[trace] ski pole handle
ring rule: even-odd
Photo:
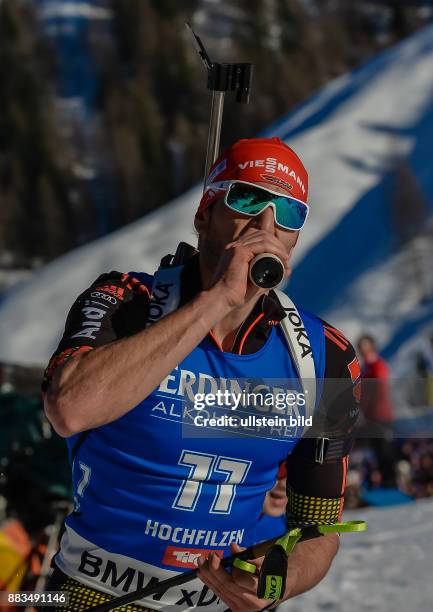
[[[275,602],[283,597],[286,589],[286,581],[289,555],[293,552],[298,542],[333,533],[340,533],[361,532],[366,530],[367,526],[366,521],[348,521],[328,525],[326,524],[293,529],[282,536],[267,551],[260,570],[257,592],[258,599],[270,599]]]
[[[85,612],[108,612],[114,608],[121,607],[148,596],[158,594],[167,590],[175,586],[179,586],[192,580],[198,576],[199,568],[180,574],[156,584],[150,585],[136,591],[114,598],[109,601],[92,608],[88,608]],[[278,540],[278,537],[254,545],[241,552],[226,557],[221,560],[221,566],[226,567],[231,566],[236,558],[244,560],[260,557],[265,555],[267,550]]]
[[[268,550],[277,544],[284,547],[286,554],[290,554],[297,542],[313,538],[330,533],[338,533],[358,531],[365,531],[367,524],[363,521],[351,521],[344,523],[338,523],[330,525],[321,525],[295,529],[290,532],[260,543],[255,544],[240,552],[222,559],[220,564],[224,567],[232,566],[235,559],[239,559],[245,561],[265,556]],[[148,596],[162,593],[173,587],[182,585],[196,578],[199,571],[197,568],[152,585],[147,586],[119,597],[115,597],[109,601],[92,608],[88,608],[85,612],[106,612],[133,602]]]

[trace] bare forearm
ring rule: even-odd
[[[65,436],[111,422],[120,417],[150,394],[181,360],[195,348],[224,313],[228,307],[212,290],[200,294],[192,301],[149,328],[135,335],[98,348],[71,360],[53,378],[45,403],[47,415],[58,432]]]
[[[287,577],[286,594],[285,600],[296,596],[309,590],[318,584],[326,575],[331,565],[333,559],[339,548],[339,537],[335,534],[329,534],[312,540],[299,543],[290,557]]]

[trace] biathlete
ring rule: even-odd
[[[308,215],[308,174],[296,153],[278,138],[241,139],[222,154],[212,166],[194,221],[198,236],[198,249],[179,248],[175,257],[165,257],[160,271],[104,273],[76,299],[67,318],[64,334],[48,366],[43,385],[46,415],[59,435],[66,439],[71,459],[76,508],[68,516],[48,589],[69,592],[69,610],[85,610],[110,598],[199,566],[199,579],[127,606],[124,610],[193,610],[249,612],[272,605],[272,600],[257,598],[257,576],[239,569],[225,570],[219,559],[255,542],[265,495],[273,488],[281,461],[287,468],[287,527],[337,522],[342,512],[351,431],[358,413],[359,368],[353,346],[339,330],[304,309],[284,310],[278,292],[259,288],[249,280],[249,264],[258,254],[271,253],[283,261],[286,280],[290,274],[290,259]],[[296,382],[302,390],[300,371],[281,324],[292,325],[301,359],[314,365],[316,397],[312,410],[315,421],[307,436],[301,427],[289,434],[281,427],[270,436],[249,431],[237,436],[195,431],[188,419],[195,394],[229,388],[241,390],[246,381],[260,380],[271,393],[284,389],[284,381]],[[337,534],[299,543],[289,560],[284,600],[314,587],[325,576],[338,549]],[[272,408],[243,407],[256,415],[272,414]],[[260,569],[261,558],[251,561]]]

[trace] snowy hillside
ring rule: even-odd
[[[268,133],[280,136],[300,154],[310,172],[312,209],[308,224],[301,237],[295,259],[296,265],[289,291],[298,301],[342,327],[351,337],[365,328],[378,333],[382,344],[390,342],[398,328],[408,322],[406,339],[414,331],[407,320],[418,306],[408,299],[400,317],[383,316],[369,308],[353,309],[368,300],[372,304],[373,294],[384,295],[383,301],[396,290],[393,278],[388,277],[393,258],[388,209],[384,195],[389,177],[391,154],[408,156],[417,181],[431,207],[433,196],[433,174],[430,169],[433,132],[433,27],[429,27],[355,71],[336,80],[269,129]],[[158,264],[161,256],[174,250],[179,240],[195,243],[192,221],[201,190],[198,186],[145,218],[109,236],[66,255],[37,272],[31,281],[10,292],[0,306],[0,360],[32,364],[45,362],[58,341],[69,306],[77,295],[103,271],[141,269],[152,272]],[[388,285],[379,291],[376,284],[383,285],[383,275],[372,285],[367,274],[376,274],[378,264],[383,266]],[[419,318],[431,320],[431,304]]]
[[[368,532],[361,534],[348,534],[341,536],[341,545],[340,550],[327,577],[313,590],[285,604],[284,609],[291,612],[431,612],[433,608],[433,584],[432,579],[433,557],[433,500],[426,500],[397,507],[382,509],[368,508],[344,513],[344,520],[366,519],[369,526]]]
[[[313,231],[304,232],[303,247],[308,242],[308,250],[299,262],[291,282],[290,293],[294,298],[339,326],[353,339],[365,330],[377,336],[386,357],[397,360],[400,349],[413,334],[424,335],[433,333],[433,244],[431,226],[433,207],[433,171],[431,165],[431,143],[433,139],[433,82],[431,61],[433,44],[432,29],[428,28],[402,45],[383,54],[353,74],[337,80],[287,118],[270,127],[268,131],[290,142],[303,153],[310,171],[311,202],[314,213]],[[394,177],[389,173],[398,160],[406,160],[414,187],[413,197],[422,197],[430,214],[430,235],[417,246],[422,253],[424,280],[424,296],[419,296],[419,289],[411,276],[412,245],[395,253],[390,208]],[[417,81],[415,91],[408,83]]]

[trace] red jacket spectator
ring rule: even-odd
[[[389,369],[387,363],[377,352],[374,340],[368,336],[363,336],[359,341],[358,346],[363,362],[363,366],[361,374],[363,380],[362,389],[362,400],[361,405],[363,413],[366,419],[377,422],[384,423],[391,423],[394,419],[394,411],[391,401],[389,383]]]

